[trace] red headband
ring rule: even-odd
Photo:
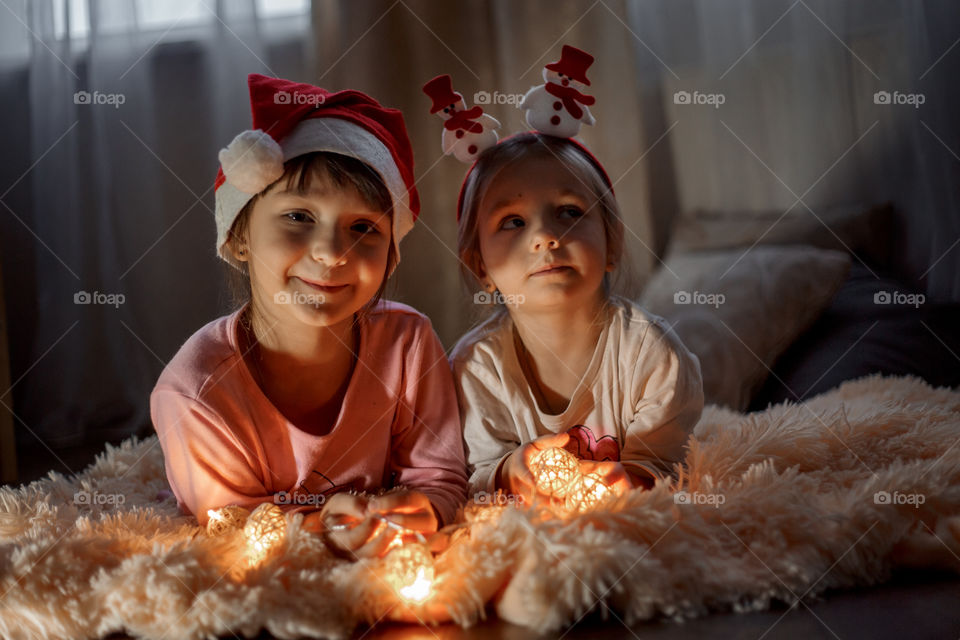
[[[598,172],[609,189],[611,194],[615,195],[612,182],[599,160],[580,142],[573,138],[560,138],[567,141],[584,154]],[[461,185],[458,197],[457,208],[457,221],[460,221],[466,184],[468,179],[474,170],[479,161],[479,157],[471,166],[467,172]],[[532,130],[533,131],[520,132],[512,135],[500,141],[498,144],[508,141],[521,136],[534,135],[545,135],[538,131]]]

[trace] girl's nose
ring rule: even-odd
[[[560,237],[549,224],[542,224],[533,231],[532,242],[532,246],[533,250],[538,251],[549,249],[555,249],[559,247],[560,241]]]
[[[337,234],[332,233],[317,234],[312,244],[311,249],[311,256],[315,261],[323,263],[329,266],[340,266],[346,262],[346,254],[340,241]]]

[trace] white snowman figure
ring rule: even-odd
[[[595,121],[587,106],[595,104],[595,98],[581,92],[590,83],[585,73],[594,60],[593,56],[575,47],[564,44],[560,61],[546,64],[543,70],[544,85],[532,87],[518,106],[524,110],[528,126],[542,133],[560,137],[571,138],[578,134],[582,124],[593,125]]]
[[[498,136],[496,129],[501,125],[496,119],[484,113],[482,107],[476,106],[468,110],[462,95],[452,89],[451,76],[444,74],[434,78],[423,86],[423,91],[432,101],[431,113],[439,115],[444,121],[444,128],[442,134],[442,149],[445,155],[453,154],[459,161],[472,164],[483,150],[497,144]]]

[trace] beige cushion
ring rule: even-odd
[[[820,314],[844,281],[850,266],[850,257],[844,252],[797,245],[793,246],[758,246],[745,253],[741,250],[673,253],[646,286],[640,300],[642,306],[667,320],[688,348],[699,357],[703,374],[705,401],[743,411],[765,380],[775,360]]]
[[[874,206],[850,205],[814,208],[815,215],[799,204],[785,216],[783,210],[757,211],[696,211],[686,214],[678,219],[672,232],[670,250],[676,252],[745,248],[755,245],[783,245],[806,244],[825,249],[854,252],[863,260],[880,265],[889,265],[891,242],[894,235],[894,213],[890,203]]]

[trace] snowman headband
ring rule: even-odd
[[[451,77],[445,74],[433,78],[423,86],[423,91],[432,101],[430,113],[439,115],[444,121],[441,143],[443,152],[471,165],[464,178],[458,198],[457,217],[459,221],[463,205],[465,187],[483,151],[515,137],[531,134],[542,134],[565,139],[585,155],[597,170],[613,194],[613,185],[600,162],[582,143],[574,138],[583,124],[592,125],[596,122],[588,107],[595,103],[595,98],[581,91],[591,84],[585,73],[594,60],[593,56],[575,47],[563,45],[560,60],[544,65],[543,72],[544,84],[531,87],[517,107],[524,111],[530,131],[517,133],[500,141],[497,133],[500,123],[478,106],[467,109],[463,95],[453,90]]]

